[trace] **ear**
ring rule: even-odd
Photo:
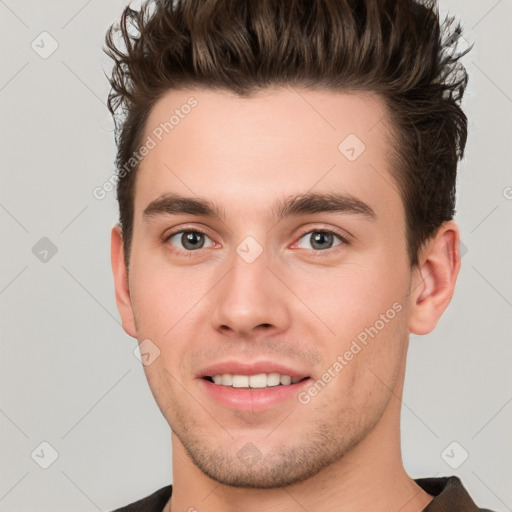
[[[430,333],[436,326],[440,318],[450,302],[453,295],[456,281],[460,267],[460,234],[457,226],[452,220],[442,224],[435,235],[424,245],[420,252],[418,266],[414,268],[411,284],[411,311],[409,329],[411,333],[421,335]]]
[[[122,326],[125,332],[136,339],[136,330],[130,295],[129,286],[128,275],[125,263],[123,248],[123,235],[120,225],[116,224],[113,228],[111,234],[111,262],[114,280],[115,291],[117,307],[122,320]]]

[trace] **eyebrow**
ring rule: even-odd
[[[273,218],[279,221],[291,216],[320,213],[336,213],[360,215],[372,220],[376,218],[375,212],[369,205],[350,194],[332,193],[307,193],[300,195],[292,196],[277,202],[272,209]],[[206,199],[197,197],[187,197],[172,193],[167,193],[150,202],[143,212],[143,219],[148,220],[154,216],[186,214],[209,217],[224,221],[225,215],[223,208],[219,205]]]

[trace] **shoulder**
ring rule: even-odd
[[[172,492],[172,485],[169,485],[158,490],[152,494],[135,502],[117,509],[112,512],[161,512],[163,508],[171,496]]]

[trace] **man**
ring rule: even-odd
[[[329,0],[282,2],[273,0],[147,2],[138,12],[127,7],[119,24],[107,32],[107,52],[114,60],[109,107],[117,122],[119,224],[112,229],[112,261],[117,303],[125,332],[139,340],[146,375],[155,400],[172,430],[173,484],[119,511],[318,511],[393,510],[402,512],[479,511],[457,477],[411,479],[403,467],[400,448],[400,412],[409,334],[431,333],[451,300],[460,265],[458,226],[453,222],[456,170],[466,143],[466,118],[459,105],[468,79],[455,51],[461,26],[440,26],[436,5],[406,0]]]

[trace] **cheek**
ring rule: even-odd
[[[170,270],[168,265],[141,265],[139,262],[138,271],[132,275],[130,287],[132,306],[134,312],[139,342],[148,339],[155,345],[158,356],[150,365],[143,367],[156,401],[161,392],[163,397],[174,389],[180,389],[173,378],[178,378],[183,373],[190,373],[187,355],[190,346],[183,342],[198,330],[197,317],[201,298],[205,296],[209,288],[208,281],[203,274],[196,273],[184,268]]]
[[[322,269],[314,276],[303,282],[302,294],[307,298],[307,303],[334,332],[337,337],[344,339],[355,337],[361,332],[377,323],[379,327],[384,320],[386,326],[398,316],[399,310],[403,310],[407,290],[408,276],[405,268],[398,270],[391,265],[387,266],[378,262],[374,264],[366,263],[340,266],[340,268]],[[379,320],[384,315],[383,320]]]
[[[397,372],[403,361],[403,351],[408,339],[408,317],[406,297],[408,278],[407,264],[392,266],[381,256],[371,262],[331,269],[328,276],[318,277],[329,288],[312,287],[308,297],[311,309],[318,311],[320,317],[334,333],[318,339],[328,369],[341,357],[342,370],[337,373],[339,389],[354,390],[354,396],[360,398],[357,389],[369,394],[375,393],[383,386],[378,377],[385,382],[395,382]]]
[[[401,315],[403,310],[393,316],[394,310],[389,315],[387,324],[378,317],[378,321],[368,322],[365,327],[356,326],[353,336],[341,334],[334,343],[324,349],[330,354],[325,357],[327,364],[325,370],[335,374],[331,381],[326,387],[325,394],[318,402],[324,404],[336,404],[337,413],[333,412],[342,424],[350,419],[355,422],[361,421],[361,425],[371,422],[382,414],[396,388],[404,364],[407,344],[407,323]],[[325,372],[320,378],[326,381]]]
[[[151,260],[148,256],[146,264],[138,263],[137,272],[134,272],[130,280],[130,291],[132,306],[138,322],[139,335],[153,336],[158,339],[171,336],[173,328],[187,321],[187,314],[200,300],[207,292],[206,280],[200,278],[199,273],[194,273],[188,268],[170,268],[168,264],[148,264]]]

